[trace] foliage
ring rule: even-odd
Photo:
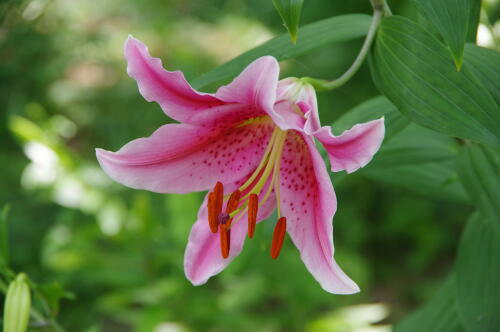
[[[153,55],[163,58],[168,69],[182,69],[194,87],[208,90],[231,79],[253,59],[268,53],[282,61],[282,76],[336,78],[351,65],[370,26],[370,1],[306,1],[298,14],[280,12],[292,36],[302,16],[295,46],[285,32],[271,1],[218,0],[214,1],[101,1],[98,6],[89,1],[29,0],[0,3],[0,157],[2,161],[0,205],[0,290],[5,292],[17,273],[26,272],[32,292],[30,331],[237,331],[357,331],[368,327],[386,330],[389,323],[398,331],[500,331],[498,318],[499,254],[498,210],[500,123],[499,55],[493,43],[476,45],[479,1],[456,1],[470,5],[450,7],[449,1],[406,0],[389,2],[394,15],[383,18],[367,62],[345,86],[318,95],[322,123],[333,123],[337,134],[357,123],[385,116],[387,135],[383,146],[370,165],[356,173],[331,175],[340,204],[334,223],[337,260],[360,286],[363,292],[350,297],[325,294],[306,271],[288,239],[278,262],[267,257],[272,225],[257,228],[255,238],[227,270],[202,287],[194,287],[184,278],[182,260],[188,234],[203,194],[166,195],[130,190],[110,181],[101,171],[94,156],[94,146],[115,150],[132,138],[149,135],[153,129],[168,121],[156,105],[145,102],[126,73],[121,46],[129,33],[147,42]],[[497,20],[500,12],[493,2],[483,1],[482,30]]]

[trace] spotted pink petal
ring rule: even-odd
[[[129,75],[137,81],[138,87],[140,92],[147,101],[152,102],[157,102],[168,116],[178,121],[183,122],[187,120],[192,116],[201,111],[224,104],[212,95],[198,92],[193,89],[186,80],[183,73],[179,71],[167,71],[162,67],[162,63],[160,59],[151,57],[147,47],[135,38],[129,36],[125,44],[125,55],[127,62],[127,71]]]
[[[217,130],[185,124],[168,124],[161,127],[149,137],[133,140],[116,152],[112,152],[100,149],[96,150],[97,158],[104,171],[114,180],[132,188],[149,190],[154,192],[167,193],[185,193],[210,189],[218,181],[225,183],[231,183],[241,178],[242,174],[247,174],[256,167],[267,144],[273,129],[270,124],[262,123],[250,123],[240,127],[230,127],[223,130]]]
[[[329,126],[323,127],[313,134],[324,146],[329,156],[332,171],[336,172],[344,170],[351,173],[364,166],[369,163],[382,144],[385,132],[384,121],[384,117],[380,119],[361,124],[357,124],[350,129],[345,131],[339,136],[334,136]]]
[[[279,65],[273,57],[267,56],[259,58],[253,62],[237,77],[229,85],[221,87],[215,95],[199,92],[193,89],[186,80],[182,72],[178,71],[171,72],[164,69],[160,59],[151,57],[147,47],[135,38],[129,37],[125,45],[125,56],[128,62],[127,69],[130,76],[136,80],[141,93],[147,101],[159,103],[166,114],[177,121],[209,127],[218,126],[227,126],[246,119],[261,116],[272,111],[272,106],[275,100],[275,94],[279,70]]]
[[[199,211],[198,218],[191,230],[185,253],[184,262],[184,268],[187,278],[195,285],[200,285],[206,283],[208,279],[222,271],[241,252],[247,233],[248,226],[246,213],[231,227],[231,239],[229,257],[225,259],[221,256],[219,233],[211,233],[208,225],[207,216],[207,196],[205,199]],[[267,218],[272,212],[277,204],[273,192],[270,197],[258,210],[257,221],[259,222]],[[225,187],[226,195],[243,183],[241,181]],[[259,200],[262,200],[264,193],[259,194]]]
[[[295,245],[300,252],[303,261],[309,271],[326,291],[337,294],[349,294],[358,292],[359,288],[340,268],[334,259],[332,219],[336,210],[336,197],[324,163],[311,138],[293,131],[288,135],[283,152],[283,157],[281,163],[280,176],[281,214],[287,218],[287,231]]]

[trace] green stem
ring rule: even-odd
[[[384,14],[390,15],[390,10],[387,6],[384,0],[370,0],[374,9],[373,17],[366,38],[358,55],[348,70],[341,76],[337,79],[333,80],[326,80],[307,77],[301,79],[311,84],[318,91],[324,91],[336,89],[343,85],[351,79],[359,69],[364,61],[373,42],[379,25]]]

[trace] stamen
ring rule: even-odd
[[[223,185],[221,182],[217,182],[215,186],[213,191],[215,200],[214,204],[216,213],[215,216],[217,216],[222,212],[223,202],[223,194],[224,190],[223,189]]]
[[[218,215],[215,204],[215,196],[213,192],[208,193],[208,221],[211,233],[217,233],[219,221],[218,223]]]
[[[279,128],[277,127],[276,127],[273,132],[267,146],[262,159],[261,161],[254,172],[250,177],[240,188],[241,191],[244,191],[257,177],[260,173],[264,166],[265,166],[268,159],[270,153],[274,145],[274,143],[279,132]]]
[[[286,217],[281,217],[278,221],[275,227],[270,252],[272,259],[277,259],[280,253],[283,243],[286,231]]]
[[[219,215],[220,227],[220,242],[221,254],[224,259],[228,258],[230,249],[230,236],[231,232],[229,228],[230,224],[227,222],[229,219],[229,215],[226,213],[222,213]]]
[[[251,194],[249,199],[248,208],[248,234],[249,238],[253,238],[255,230],[258,208],[258,198],[257,194]]]
[[[239,201],[241,196],[241,194],[240,190],[235,190],[231,195],[227,203],[226,208],[226,213],[230,214],[238,208]]]

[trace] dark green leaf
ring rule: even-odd
[[[303,0],[273,0],[274,5],[282,19],[285,26],[289,32],[292,42],[295,44],[297,40],[297,34],[299,23],[301,11],[303,4]]]
[[[468,19],[467,36],[466,40],[471,43],[475,43],[477,38],[477,31],[479,23],[481,6],[481,0],[469,0],[470,2],[470,7]]]
[[[432,332],[460,332],[465,331],[461,324],[455,305],[455,301],[453,285],[453,278],[450,278],[439,290],[425,306],[406,318],[400,323],[396,325],[394,332],[415,332],[419,331]]]
[[[9,263],[8,242],[8,229],[7,218],[10,207],[9,205],[5,205],[0,212],[0,269],[3,267],[7,267]]]
[[[458,152],[458,144],[451,138],[414,124],[411,124],[401,132],[395,136],[396,138],[388,142],[384,142],[380,150],[375,156],[369,167],[378,168],[396,167],[406,165],[412,165],[454,159]]]
[[[443,161],[439,162],[433,162],[414,165],[405,165],[393,167],[375,167],[369,166],[362,170],[362,174],[376,181],[380,181],[388,184],[401,187],[418,193],[428,197],[463,203],[468,203],[468,197],[458,179],[455,168],[455,163],[452,161]]]
[[[450,49],[456,65],[456,69],[460,69],[463,61],[463,55],[469,21],[469,14],[471,6],[470,0],[416,0],[422,15],[434,25],[439,32]]]
[[[457,309],[463,324],[469,332],[491,332],[500,331],[499,299],[500,295],[500,238],[497,232],[493,231],[489,223],[482,220],[483,216],[477,214],[469,221],[460,244],[456,265],[455,290]]]
[[[465,63],[461,72],[457,72],[443,45],[434,37],[417,24],[403,17],[393,16],[383,20],[379,30],[373,56],[370,63],[377,86],[401,112],[418,124],[449,135],[465,138],[500,147],[500,112],[494,100]]]
[[[473,44],[467,44],[465,50],[465,61],[468,67],[478,78],[481,82],[489,91],[495,100],[498,106],[500,106],[500,53],[493,50],[477,46]]]
[[[372,179],[409,189],[427,196],[464,203],[468,201],[467,196],[456,174],[454,161],[458,152],[458,145],[453,139],[414,124],[410,124],[395,136],[393,140],[384,143],[372,162],[361,172]]]
[[[57,315],[59,311],[60,301],[64,299],[68,299],[72,300],[75,299],[75,295],[70,292],[66,291],[59,283],[55,282],[54,283],[43,285],[38,285],[37,289],[45,302],[46,302],[49,308],[51,315]]]
[[[500,233],[500,153],[475,144],[465,148],[459,159],[458,167],[460,178],[472,201],[487,221],[492,222],[491,228]]]
[[[367,15],[357,14],[350,14],[331,18],[312,23],[301,28],[297,36],[301,40],[300,44],[294,45],[290,40],[289,36],[282,35],[271,40],[241,55],[197,78],[191,82],[194,88],[199,89],[215,82],[234,77],[246,66],[251,62],[259,57],[266,55],[271,55],[275,57],[280,61],[296,57],[304,54],[322,46],[363,37],[367,32],[371,21],[371,17]]]
[[[368,100],[358,105],[341,116],[332,126],[333,132],[337,135],[341,134],[344,131],[349,129],[356,124],[366,122],[377,119],[383,116],[385,117],[385,126],[386,128],[385,141],[392,137],[406,127],[409,123],[409,121],[399,113],[393,104],[386,98],[382,96],[378,96]]]

